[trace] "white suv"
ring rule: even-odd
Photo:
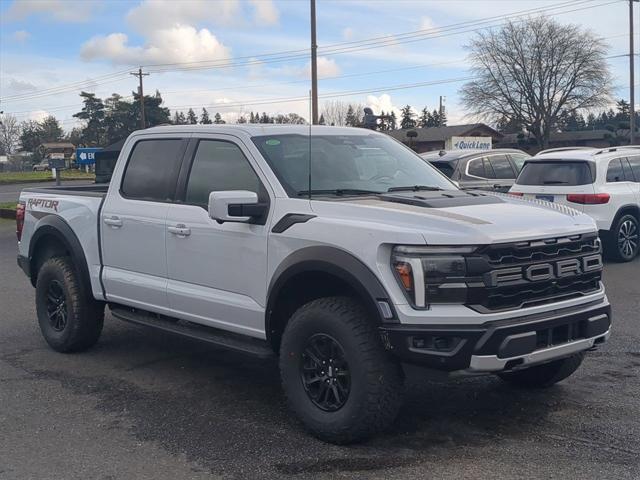
[[[527,160],[510,193],[529,199],[541,200],[568,205],[593,217],[596,222],[605,247],[605,253],[619,261],[631,261],[638,254],[640,243],[640,147],[627,146],[595,150],[581,150],[549,151]]]

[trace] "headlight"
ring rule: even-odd
[[[420,308],[426,308],[429,304],[438,303],[460,304],[465,303],[467,296],[467,287],[466,282],[467,268],[465,254],[469,254],[475,251],[477,247],[465,246],[397,246],[393,249],[392,260],[392,265],[400,285],[404,290],[414,306]]]

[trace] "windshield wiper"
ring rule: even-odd
[[[552,185],[565,184],[569,183],[567,181],[555,180],[547,180],[542,182],[545,185]]]
[[[387,190],[387,192],[402,191],[441,191],[445,189],[436,186],[418,185],[413,186],[406,186],[392,187]]]
[[[335,195],[339,196],[346,195],[370,195],[374,194],[377,195],[383,192],[377,191],[362,189],[357,189],[345,188],[341,189],[317,189],[297,191],[297,196],[307,196],[315,194],[320,195]]]

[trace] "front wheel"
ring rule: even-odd
[[[394,421],[401,404],[403,385],[403,374],[400,364],[385,351],[376,328],[368,319],[362,306],[348,297],[329,297],[312,301],[298,309],[291,318],[283,335],[280,353],[280,365],[283,387],[290,407],[313,434],[324,441],[340,444],[345,444],[361,441],[385,429]]]
[[[96,301],[86,292],[81,287],[71,261],[68,257],[55,257],[46,261],[39,270],[36,285],[36,307],[39,325],[44,338],[53,349],[60,352],[69,352],[85,350],[92,346],[98,341],[103,327],[104,311],[104,304]]]
[[[581,364],[584,357],[584,353],[579,353],[572,356],[522,370],[511,372],[499,373],[498,376],[506,382],[515,386],[527,388],[547,388],[567,378],[575,372]]]

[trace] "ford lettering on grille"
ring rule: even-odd
[[[579,258],[573,258],[544,263],[537,263],[532,265],[507,268],[492,271],[487,274],[488,280],[488,286],[494,287],[504,283],[525,280],[532,282],[538,282],[564,278],[602,270],[603,266],[602,259],[600,254],[596,254]]]

